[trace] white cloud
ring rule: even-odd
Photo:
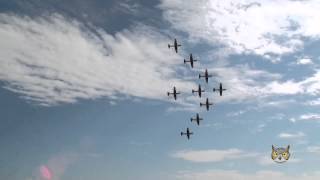
[[[271,82],[266,86],[263,88],[262,92],[264,92],[267,94],[289,95],[294,95],[301,94],[313,96],[318,95],[320,92],[320,70],[316,69],[314,74],[308,77],[307,77],[303,80],[299,81],[289,80],[283,82],[279,81],[275,81]],[[316,101],[314,101],[310,103],[316,103]]]
[[[228,160],[241,159],[243,158],[254,157],[258,154],[254,153],[250,153],[237,149],[218,150],[212,149],[214,150],[209,150],[189,151],[181,151],[177,152],[172,155],[174,158],[178,158],[194,162],[220,162]]]
[[[67,20],[59,15],[55,15],[45,18],[31,19],[27,17],[21,17],[10,15],[0,14],[0,36],[2,40],[0,44],[1,49],[0,60],[0,80],[7,82],[5,88],[21,94],[23,98],[45,105],[53,105],[63,103],[73,103],[80,99],[94,99],[104,97],[112,99],[126,98],[131,96],[155,99],[168,100],[165,93],[175,85],[180,90],[187,93],[197,86],[190,78],[183,77],[175,72],[189,70],[179,67],[182,57],[167,49],[168,39],[151,28],[143,26],[139,28],[124,31],[111,35],[98,28],[95,34],[78,22]],[[320,92],[319,71],[303,81],[297,82],[292,80],[283,82],[280,81],[281,75],[254,69],[247,65],[230,66],[226,62],[208,70],[219,75],[219,81],[228,89],[222,98],[216,98],[213,103],[228,102],[239,102],[256,100],[273,95],[290,95],[304,92],[314,95]],[[194,104],[196,98],[187,96],[179,99],[178,103],[186,106],[181,110],[196,110]]]
[[[225,116],[232,117],[236,117],[241,115],[247,112],[247,110],[238,110],[240,111],[232,112],[229,113]]]
[[[295,123],[297,121],[296,118],[290,118],[289,121],[293,123]]]
[[[216,98],[214,102],[225,102],[223,101],[232,102],[241,102],[255,100],[263,98],[267,94],[265,91],[265,86],[271,81],[277,80],[282,77],[278,74],[273,74],[269,72],[262,70],[253,69],[247,65],[237,65],[239,66],[227,67],[229,66],[216,67],[208,69],[209,72],[213,74],[214,71],[215,76],[213,77],[219,76],[219,81],[223,83],[224,87],[228,90],[224,93],[223,98]]]
[[[315,114],[309,113],[311,114],[305,114],[301,115],[299,120],[320,120],[320,114]]]
[[[301,138],[307,136],[302,132],[298,132],[296,133],[281,133],[277,136],[280,138],[285,139],[294,139]]]
[[[78,22],[68,20],[59,15],[53,15],[49,17],[32,19],[28,17],[0,14],[0,80],[7,82],[5,88],[21,94],[26,99],[37,102],[43,105],[53,105],[61,103],[73,103],[80,99],[93,99],[103,97],[114,99],[119,98],[119,94],[156,99],[167,99],[165,93],[175,85],[179,90],[186,91],[194,87],[194,83],[177,78],[176,67],[180,64],[182,58],[166,48],[168,39],[147,27],[119,32],[113,36],[98,28],[95,34]]]
[[[241,1],[231,0],[220,1],[206,0],[199,1],[197,0],[163,0],[159,7],[164,10],[164,18],[170,22],[174,28],[188,33],[193,38],[199,38],[207,41],[213,44],[219,42],[231,48],[236,52],[240,53],[247,52],[252,52],[259,55],[272,54],[280,55],[284,53],[289,53],[295,51],[303,46],[303,37],[319,38],[320,32],[320,26],[318,22],[320,15],[319,9],[320,5],[317,0],[299,1],[284,0],[280,1],[272,0],[245,0]]]
[[[311,58],[306,57],[304,58],[298,59],[297,62],[298,65],[306,65],[313,64],[313,62]]]
[[[303,86],[302,88],[301,84],[290,81],[285,81],[287,82],[280,82],[282,83],[277,82],[273,82],[270,84],[266,86],[266,90],[265,91],[272,94],[288,94],[286,95],[302,93],[303,91]]]
[[[310,174],[305,173],[300,175],[292,175],[286,174],[282,172],[272,171],[260,171],[253,173],[243,173],[238,171],[224,170],[207,170],[209,171],[196,172],[184,171],[177,174],[177,178],[179,179],[194,180],[210,180],[214,179],[225,180],[271,180],[269,179],[276,180],[319,180],[320,176],[319,172],[308,173]]]

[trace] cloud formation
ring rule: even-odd
[[[305,37],[318,39],[320,34],[320,28],[318,21],[320,14],[318,10],[320,6],[317,0],[301,1],[284,0],[279,2],[275,0],[250,0],[238,1],[232,0],[218,1],[204,0],[200,1],[196,0],[162,0],[159,7],[164,11],[163,15],[166,20],[170,22],[175,29],[188,33],[191,38],[196,38],[204,40],[214,45],[220,43],[231,49],[236,53],[252,53],[260,55],[268,55],[266,57],[270,57],[269,55],[279,55],[293,52],[303,47]]]
[[[310,113],[309,114],[305,114],[301,115],[299,120],[307,121],[310,120],[320,120],[320,114]]]
[[[188,161],[201,163],[202,162],[221,162],[227,160],[241,159],[243,158],[254,157],[258,154],[254,153],[250,153],[237,149],[217,150],[213,149],[212,150],[208,150],[188,151],[180,151],[173,154],[172,157],[177,158],[183,159]]]
[[[294,139],[301,138],[307,136],[302,132],[298,132],[296,133],[281,133],[277,136],[280,138],[285,139]]]
[[[298,59],[297,62],[298,65],[308,65],[313,64],[313,63],[312,59],[308,57],[303,57],[305,58]]]
[[[100,29],[86,26],[76,21],[70,20],[59,15],[52,15],[48,17],[30,18],[4,14],[0,14],[0,36],[1,40],[0,47],[0,80],[6,82],[5,88],[21,94],[23,98],[45,105],[53,105],[63,103],[73,103],[81,99],[94,99],[104,97],[115,99],[120,95],[133,96],[154,99],[166,99],[165,91],[170,90],[174,84],[178,89],[191,89],[195,84],[177,77],[176,68],[183,58],[167,49],[168,39],[149,28],[144,26],[131,30],[127,30],[111,35]],[[89,30],[94,28],[95,31]]]

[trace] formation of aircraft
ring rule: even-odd
[[[202,76],[202,74],[199,74],[199,78],[200,80],[203,76],[205,79],[206,83],[208,83],[208,79],[213,76],[209,74],[207,68]]]
[[[197,121],[196,122],[198,126],[200,125],[200,121],[204,119],[200,117],[199,114],[200,113],[197,113],[195,118],[191,118],[191,122],[193,121]]]
[[[189,63],[190,63],[192,69],[194,66],[194,62],[197,62],[199,60],[194,59],[192,54],[191,52],[189,59],[190,60],[185,60],[184,58],[184,64]]]
[[[197,90],[192,90],[193,95],[196,91],[197,92],[199,97],[201,98],[203,92],[205,92],[205,90],[202,90],[201,86],[199,83],[198,88]]]
[[[225,91],[227,90],[222,87],[222,83],[220,83],[220,85],[218,89],[214,88],[213,87],[213,92],[214,92],[218,91],[221,97],[223,95],[223,91]]]
[[[209,78],[213,76],[210,73],[209,75],[208,69],[205,69],[205,72],[201,74],[200,72],[199,77],[199,79],[204,78],[207,85],[209,82]],[[199,84],[197,89],[192,89],[192,94],[197,93],[200,99],[202,96],[205,91],[206,90],[202,88],[200,84]],[[190,63],[191,68],[194,68],[194,62],[199,61],[195,59],[194,58],[192,53],[190,53],[189,58],[189,60],[184,59],[184,64]],[[205,102],[204,103],[200,102],[200,107],[205,106],[206,110],[209,111],[211,105],[212,107],[213,103],[209,101],[209,98],[207,97]],[[223,87],[222,83],[219,83],[219,87],[217,88],[213,88],[213,92],[217,92],[222,96],[224,91],[228,90],[224,88]],[[195,121],[196,122],[199,127],[200,125],[200,121],[204,120],[204,119],[200,117],[199,113],[197,113],[195,117],[191,117],[190,120],[191,122]],[[168,46],[169,50],[172,46],[177,54],[178,52],[178,48],[182,46],[181,45],[180,43],[179,45],[176,39],[174,39],[174,44],[172,45],[168,44]],[[177,95],[181,93],[180,92],[179,93],[174,85],[172,92],[167,92],[167,94],[168,96],[173,95],[174,99],[177,100]],[[180,132],[181,136],[186,135],[188,141],[193,133],[188,127],[186,130],[186,132]]]
[[[175,38],[174,40],[174,44],[172,45],[168,44],[168,46],[169,50],[172,46],[177,54],[178,52],[178,47],[181,47],[181,44],[178,44],[177,40]]]
[[[205,103],[201,103],[200,101],[200,107],[205,106],[207,110],[208,112],[210,107],[210,106],[214,104],[212,103],[210,103],[208,98],[207,98]]]
[[[179,92],[177,92],[175,85],[173,88],[173,92],[167,92],[167,94],[168,96],[173,95],[174,99],[177,100],[177,95],[181,93]]]
[[[181,132],[181,136],[186,135],[189,141],[190,138],[190,135],[193,135],[193,132],[190,131],[188,127],[186,131],[187,132]]]

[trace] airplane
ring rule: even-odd
[[[196,121],[198,126],[200,125],[200,121],[204,119],[202,117],[201,119],[198,113],[197,113],[195,118],[191,118],[191,122],[194,121]]]
[[[174,44],[172,45],[168,44],[168,48],[171,49],[169,48],[174,47],[176,53],[178,53],[178,47],[182,46],[176,42],[178,41],[175,39],[174,40]]]
[[[222,83],[220,83],[219,89],[213,88],[213,92],[219,91],[220,95],[221,97],[222,95],[224,90],[225,91],[228,89],[224,89],[222,86]]]
[[[206,68],[204,75],[199,74],[199,79],[201,79],[201,77],[204,77],[206,81],[207,84],[208,82],[208,78],[213,76],[211,75],[209,75],[208,71]]]
[[[193,69],[194,65],[194,61],[195,62],[199,60],[193,59],[193,56],[191,52],[189,59],[190,60],[185,60],[184,58],[184,64],[188,63],[189,61],[191,66]]]
[[[173,88],[173,92],[171,93],[172,92],[167,92],[167,94],[168,96],[173,95],[174,99],[176,100],[177,99],[177,95],[181,93],[179,92],[177,92],[175,85]]]
[[[199,97],[201,98],[202,92],[205,92],[205,90],[202,90],[200,83],[198,86],[198,90],[193,90],[192,88],[192,93],[193,93],[197,92]]]
[[[206,106],[207,111],[209,111],[210,104],[211,105],[213,105],[213,103],[210,103],[208,98],[207,98],[205,103],[200,103],[200,107],[205,106]]]
[[[189,141],[190,138],[190,135],[193,135],[193,132],[190,131],[188,127],[186,131],[187,132],[181,132],[181,136],[186,135]]]

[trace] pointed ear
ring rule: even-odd
[[[274,148],[275,149],[273,145],[272,144],[272,149],[274,152]]]
[[[289,151],[290,147],[290,145],[287,146],[287,151]]]

